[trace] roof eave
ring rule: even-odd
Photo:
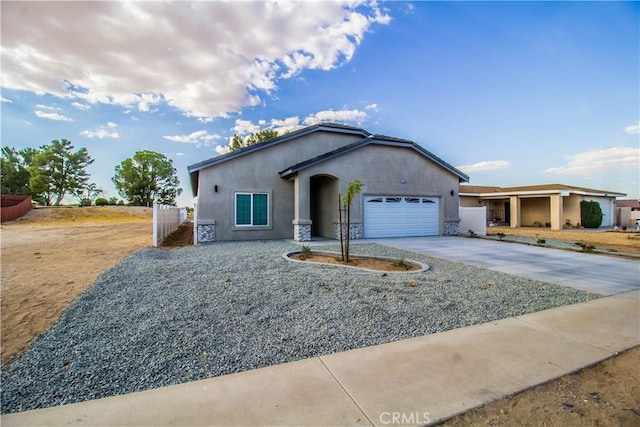
[[[360,135],[367,138],[371,133],[362,128],[353,127],[349,126],[330,123],[320,123],[315,125],[309,126],[265,141],[236,151],[219,156],[188,166],[189,173],[195,172],[214,165],[225,162],[250,153],[255,152],[286,141],[320,131],[334,132],[338,133]]]

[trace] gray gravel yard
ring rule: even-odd
[[[37,340],[26,353],[16,358],[2,374],[2,414],[111,396],[228,374],[306,358],[438,332],[598,298],[598,295],[372,244],[352,244],[352,254],[414,259],[430,265],[431,270],[421,273],[382,274],[340,267],[288,262],[281,255],[300,246],[284,241],[259,241],[255,242],[220,242],[172,251],[150,248],[142,249],[101,275],[96,282],[66,310],[54,326]],[[339,251],[339,244],[317,249]]]

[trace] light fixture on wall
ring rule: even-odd
[[[218,191],[218,186],[216,185],[214,185],[214,192],[217,193]]]
[[[450,195],[453,196],[455,195],[455,193],[453,189],[450,191]]]
[[[406,184],[408,182],[404,179],[401,179],[400,183],[402,184]]]

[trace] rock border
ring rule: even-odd
[[[298,263],[304,263],[308,265],[322,265],[336,267],[334,266],[354,269],[369,272],[391,274],[413,274],[425,272],[430,270],[430,266],[422,262],[411,259],[405,259],[405,261],[418,265],[421,269],[412,271],[389,271],[377,270],[366,268],[339,264],[320,262],[315,262],[298,260],[291,257],[302,253],[301,249],[292,251],[285,252],[282,256],[285,260]],[[353,256],[364,258],[368,258],[389,261],[397,261],[397,258],[385,257],[374,257],[363,255],[354,255]],[[341,255],[340,253],[331,251],[313,251],[313,253],[329,255]]]

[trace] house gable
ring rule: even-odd
[[[300,171],[320,163],[325,162],[345,154],[362,148],[369,145],[377,145],[401,147],[413,150],[432,161],[449,172],[457,176],[460,182],[468,182],[469,178],[468,176],[422,147],[412,141],[376,135],[370,135],[368,137],[356,142],[322,154],[313,158],[305,160],[278,172],[282,178],[288,178]]]
[[[227,162],[237,160],[254,153],[295,140],[298,145],[297,149],[301,148],[299,143],[307,136],[320,132],[324,132],[342,135],[348,135],[362,138],[371,135],[369,132],[361,128],[332,123],[320,123],[267,140],[226,154],[217,156],[195,164],[188,166],[193,194],[196,197],[199,179],[199,171],[214,166]]]

